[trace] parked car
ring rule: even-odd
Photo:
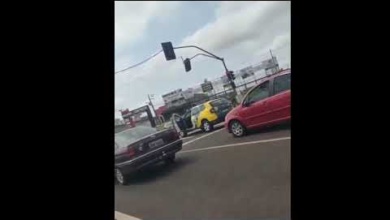
[[[115,135],[115,179],[119,184],[124,185],[128,183],[129,175],[135,171],[158,162],[163,161],[169,164],[174,162],[176,153],[182,149],[182,141],[176,131],[172,129],[167,129],[157,132],[157,130],[151,127],[143,126],[137,126],[116,134]]]
[[[199,128],[206,132],[209,132],[213,130],[213,126],[218,123],[223,122],[227,113],[233,108],[232,103],[225,99],[216,99],[214,100],[208,101],[200,105],[196,106],[191,109],[191,120],[193,125],[195,125],[195,128]]]
[[[250,129],[282,123],[291,120],[291,95],[290,90],[291,70],[289,69],[277,73],[266,78],[260,83],[249,91],[245,96],[241,104],[239,105],[227,114],[225,122],[225,128],[236,137],[244,136],[248,129]]]

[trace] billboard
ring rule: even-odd
[[[250,76],[253,76],[255,71],[254,72],[254,68],[251,66],[247,66],[249,67],[244,68],[239,71],[241,77],[244,79]]]
[[[162,96],[163,99],[165,104],[171,103],[171,102],[182,99],[183,98],[184,98],[183,96],[182,89],[179,89],[175,90]]]
[[[213,90],[212,82],[204,82],[206,83],[201,84],[202,90],[203,92],[207,92]]]

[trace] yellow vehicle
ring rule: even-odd
[[[224,121],[227,114],[232,108],[232,104],[230,102],[225,99],[218,99],[214,100],[208,101],[200,105],[196,106],[191,109],[191,121],[194,129],[195,128],[199,128],[206,132],[209,132],[213,130],[213,126],[216,124]]]

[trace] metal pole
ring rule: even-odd
[[[219,57],[213,54],[212,53],[205,50],[199,47],[192,45],[188,45],[190,46],[175,47],[173,49],[189,48],[196,48],[204,52],[209,54],[214,57],[221,60],[222,58]]]
[[[155,116],[156,119],[157,117],[157,116],[154,106],[152,102],[149,93],[148,96],[149,102],[151,106]]]
[[[272,53],[272,51],[270,48],[270,52],[273,66],[275,64],[274,62],[274,60],[275,62],[274,57]],[[272,73],[274,73],[274,68],[272,68]]]
[[[213,56],[207,55],[208,54],[199,53],[193,56],[194,57],[188,58],[191,60],[196,57],[200,55],[205,56],[207,57],[217,59]],[[183,61],[183,58],[182,59]]]
[[[224,66],[226,72],[228,72],[228,70],[223,58],[217,56],[199,47],[192,45],[187,45],[189,46],[173,47],[173,49],[190,48],[196,48],[210,55],[219,60],[221,60]],[[233,89],[233,91],[237,94],[238,94],[236,89]],[[234,83],[234,80],[232,80],[230,81]]]
[[[224,67],[226,71],[227,73],[228,71],[228,70],[225,63],[223,57],[222,60]]]

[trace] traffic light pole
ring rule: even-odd
[[[191,48],[196,48],[210,55],[212,55],[207,57],[211,57],[216,59],[222,61],[223,64],[226,72],[228,71],[228,70],[224,61],[224,59],[213,54],[212,53],[205,50],[199,47],[192,45],[188,45],[190,46],[173,47],[173,49]],[[199,55],[208,56],[205,54],[198,54],[193,57],[189,59],[191,59]]]
[[[218,60],[222,61],[224,67],[227,75],[229,74],[229,71],[224,60],[224,58],[219,57],[212,53],[201,48],[197,46],[191,45],[187,45],[189,46],[173,47],[171,45],[171,48],[176,49],[191,48],[195,48],[204,52],[208,54],[201,54],[203,53],[197,54],[191,58],[190,59],[190,60],[194,58],[199,55],[208,56],[206,57],[214,58]],[[234,81],[235,80],[229,78],[230,83],[232,87],[232,90],[233,88],[235,94],[238,95]],[[236,97],[235,100],[237,103]]]
[[[149,93],[148,95],[149,103],[151,106],[154,113],[156,119],[158,119],[158,117],[153,104],[151,100]]]
[[[196,57],[201,55],[204,56],[211,58],[218,59],[213,56],[208,55],[208,54],[199,53],[193,56],[194,57],[188,58],[191,60]]]

